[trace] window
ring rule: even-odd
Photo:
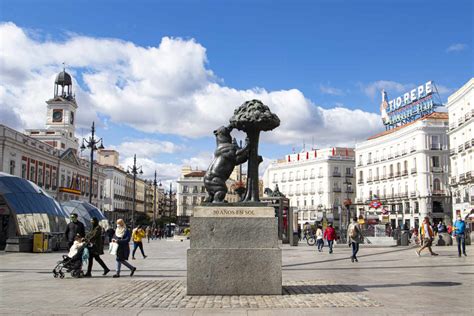
[[[316,171],[313,169],[311,169],[311,171],[310,176],[313,177],[315,176],[314,172]]]
[[[431,149],[440,149],[441,145],[440,147],[440,137],[437,135],[432,135],[431,138]]]
[[[21,177],[25,179],[27,178],[27,167],[26,163],[22,163]]]
[[[431,159],[432,163],[432,167],[440,167],[440,161],[439,156],[432,156]]]
[[[293,180],[293,173],[291,170],[289,173],[289,180]]]
[[[186,185],[183,186],[183,191],[181,192],[185,193],[188,193],[188,186]]]
[[[437,178],[435,178],[433,182],[433,189],[436,193],[436,191],[440,191],[441,189],[441,183],[439,179]]]
[[[276,173],[274,174],[273,175],[273,181],[275,184],[278,180],[278,177]]]
[[[38,168],[38,186],[42,187],[43,185],[43,170],[42,168]]]
[[[352,174],[351,169],[350,167],[346,167],[346,175],[351,175]]]
[[[303,178],[306,179],[307,179],[308,175],[307,177],[307,170],[305,169],[303,173]]]
[[[12,160],[10,162],[10,174],[13,175],[15,174],[15,162],[16,161]]]
[[[35,180],[35,168],[34,166],[30,166],[30,170],[29,179],[30,180],[34,182],[35,182],[36,178]]]
[[[282,175],[282,181],[286,181],[286,172],[283,172]]]

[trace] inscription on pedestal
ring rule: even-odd
[[[195,207],[193,215],[195,217],[254,217],[258,218],[267,217],[275,217],[275,210],[271,207],[240,207],[231,206],[233,207],[219,206],[213,207]]]

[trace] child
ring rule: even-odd
[[[69,252],[67,256],[70,258],[72,258],[77,254],[79,250],[84,244],[84,239],[78,234],[77,234],[71,247]]]

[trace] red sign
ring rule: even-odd
[[[381,202],[377,200],[374,200],[369,203],[369,207],[372,208],[378,209],[379,208],[382,206]]]

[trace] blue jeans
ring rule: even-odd
[[[456,235],[456,239],[457,243],[458,251],[459,256],[461,256],[461,242],[462,244],[462,253],[465,254],[466,254],[465,243],[465,235],[464,233],[462,234],[458,234]]]
[[[357,258],[356,256],[359,250],[359,243],[355,242],[351,242],[352,250],[352,258]]]
[[[318,251],[321,251],[322,250],[324,246],[324,242],[323,239],[317,239],[317,247]]]
[[[332,240],[328,240],[327,243],[328,241],[329,253],[332,253],[333,251],[333,245],[334,241]]]
[[[135,268],[129,263],[125,260],[121,260],[121,261],[117,259],[116,262],[116,273],[119,274],[120,274],[121,268],[121,264],[125,265],[127,268],[131,270]]]

